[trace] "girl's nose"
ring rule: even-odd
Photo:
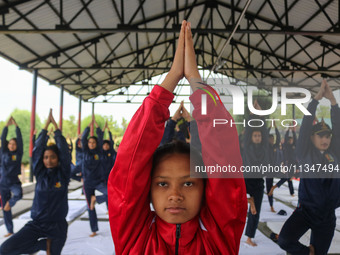
[[[178,188],[173,188],[170,192],[169,198],[168,198],[170,201],[179,202],[183,201],[183,196]]]

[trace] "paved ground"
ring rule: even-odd
[[[81,193],[81,183],[72,180],[69,187],[69,201],[70,211],[68,217],[69,227],[67,240],[61,255],[114,255],[114,247],[111,236],[107,213],[106,204],[96,205],[96,208],[99,220],[99,228],[98,235],[93,238],[89,238],[90,230],[86,208],[86,202],[84,197]],[[240,248],[240,255],[286,255],[285,251],[281,250],[276,244],[268,238],[272,231],[278,233],[285,221],[293,211],[297,203],[297,193],[298,181],[295,181],[294,185],[296,193],[294,197],[290,196],[287,185],[283,185],[280,189],[276,189],[274,195],[275,199],[274,206],[277,211],[281,209],[287,211],[288,216],[281,216],[271,212],[270,211],[268,200],[265,194],[261,214],[259,228],[254,239],[258,246],[254,248],[245,244],[246,236],[242,237]],[[33,190],[34,186],[25,188],[24,198],[18,202],[13,209],[14,221],[14,226],[16,231],[22,227],[30,218],[29,212],[34,194]],[[329,254],[340,254],[340,209],[337,213],[338,219],[338,229],[335,233]],[[1,218],[0,219],[0,244],[5,240],[2,235],[6,234],[6,230]],[[308,244],[310,233],[308,232],[301,238],[302,243]],[[46,252],[39,252],[38,255],[42,255]],[[1,210],[0,217],[2,216]]]

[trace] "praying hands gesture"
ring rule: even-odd
[[[324,79],[317,94],[315,95],[314,99],[319,101],[320,100],[324,97],[330,101],[332,106],[336,104],[336,100],[333,93],[326,80]]]
[[[179,81],[184,77],[190,82],[193,91],[200,87],[205,87],[198,82],[202,82],[197,66],[195,53],[192,36],[191,29],[191,23],[184,20],[182,23],[181,29],[179,37],[177,49],[175,54],[173,63],[171,68],[168,74],[162,83],[161,86],[168,90],[168,91],[173,92]]]
[[[6,125],[7,127],[11,125],[13,125],[17,126],[17,124],[14,118],[11,116],[8,121]]]
[[[46,123],[44,129],[47,130],[49,125],[52,123],[52,126],[53,124],[55,130],[59,129],[58,128],[58,126],[52,114],[52,109],[50,109],[49,115],[46,121]]]

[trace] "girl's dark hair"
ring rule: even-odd
[[[95,140],[98,145],[98,138],[95,136],[91,136],[91,138],[90,136],[88,140],[93,139]]]
[[[12,140],[16,142],[17,145],[17,138],[11,138],[8,142],[12,141]]]
[[[189,158],[190,156],[190,172],[191,174],[195,173],[194,169],[196,165],[199,166],[204,166],[204,164],[201,153],[192,146],[189,145],[191,144],[185,143],[186,142],[176,140],[170,143],[165,144],[157,148],[153,156],[152,173],[160,162],[165,157],[174,154],[181,154],[188,155]],[[193,176],[197,178],[202,178],[207,177],[201,173],[197,176]]]
[[[104,140],[103,142],[103,146],[106,142],[110,147],[111,143],[110,140]]]
[[[58,156],[58,160],[59,158],[59,150],[57,146],[58,145],[52,144],[54,145],[50,145],[46,147],[45,151],[51,150],[52,151]]]

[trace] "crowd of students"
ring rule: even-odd
[[[294,197],[294,190],[291,180],[295,175],[300,178],[298,197],[298,207],[285,223],[279,234],[272,237],[279,245],[283,249],[292,254],[301,255],[306,254],[327,254],[334,234],[336,222],[335,211],[340,205],[340,181],[338,172],[340,155],[340,110],[333,93],[325,79],[321,85],[319,91],[309,105],[308,109],[311,115],[304,115],[298,138],[293,127],[287,130],[282,144],[280,140],[280,134],[275,126],[276,140],[274,144],[274,138],[265,127],[259,128],[246,127],[243,142],[242,156],[244,165],[258,165],[262,164],[283,165],[298,171],[292,171],[281,178],[277,184],[273,185],[273,180],[271,176],[266,177],[266,189],[271,210],[275,212],[272,198],[274,190],[279,187],[287,180],[290,193]],[[246,243],[252,246],[258,245],[253,241],[259,220],[264,187],[264,178],[247,178],[245,179],[250,206],[248,214],[248,220],[245,234],[248,238]],[[331,104],[331,115],[332,129],[323,120],[315,124],[315,114],[318,102],[322,98],[328,99]],[[299,242],[300,237],[311,229],[310,245],[307,247]],[[323,171],[315,171],[309,170],[320,167]],[[260,109],[259,104],[255,102],[254,108]]]
[[[60,254],[66,240],[68,225],[65,219],[68,211],[67,188],[70,178],[83,182],[83,190],[87,203],[92,237],[96,235],[98,226],[95,203],[106,202],[109,210],[109,218],[116,254],[238,254],[244,226],[248,245],[256,246],[254,239],[259,220],[264,192],[264,177],[245,176],[239,171],[232,174],[192,175],[193,165],[233,165],[240,171],[242,165],[249,166],[268,164],[277,165],[302,165],[306,167],[317,164],[338,166],[340,158],[340,109],[327,82],[323,81],[317,94],[308,107],[312,116],[304,116],[298,139],[294,129],[287,129],[283,144],[278,130],[274,122],[276,139],[264,125],[260,128],[246,127],[242,138],[238,136],[235,126],[219,125],[213,128],[212,119],[233,119],[228,111],[212,97],[207,97],[207,114],[202,114],[200,101],[203,94],[215,94],[213,88],[203,83],[197,68],[190,22],[183,21],[172,67],[161,85],[155,86],[133,117],[125,133],[118,154],[113,148],[114,143],[107,124],[101,130],[94,118],[76,142],[76,164],[71,163],[72,146],[67,143],[50,112],[45,126],[35,141],[32,160],[36,181],[35,194],[31,211],[32,220],[14,234],[11,209],[22,196],[22,190],[19,178],[23,146],[20,130],[14,119],[10,118],[1,136],[1,205],[9,238],[0,246],[0,255],[12,255],[46,250],[47,254]],[[304,176],[303,171],[295,174],[300,178],[298,206],[275,238],[280,246],[291,254],[327,254],[335,231],[335,209],[340,206],[340,179],[335,176]],[[182,103],[170,119],[168,108],[173,99],[173,92],[181,78],[187,78],[194,93],[190,98],[194,108],[192,117]],[[332,129],[322,121],[313,125],[317,103],[322,98],[327,98],[331,104]],[[287,181],[293,197],[292,174],[282,174],[280,181],[273,186],[273,176],[266,176],[266,191],[272,212],[275,212],[273,201],[273,191]],[[309,247],[300,243],[299,239],[309,228],[312,232]],[[16,137],[7,141],[8,125],[16,125]],[[54,145],[49,144],[48,127],[51,123],[54,127]],[[97,136],[89,136],[91,124],[95,126]],[[103,140],[105,129],[109,133],[110,140]],[[255,100],[254,109],[262,109]],[[260,118],[251,114],[249,119]],[[247,210],[249,202],[248,220],[246,225]],[[95,196],[96,189],[100,192],[100,196]]]
[[[42,250],[46,250],[47,254],[60,254],[66,240],[68,225],[65,219],[68,212],[68,185],[71,177],[82,182],[84,193],[87,200],[91,231],[91,237],[95,236],[98,230],[95,203],[107,202],[107,185],[108,175],[114,164],[117,152],[113,149],[114,142],[110,131],[106,122],[103,130],[99,129],[98,124],[93,120],[97,128],[97,137],[93,136],[88,138],[90,128],[88,126],[83,132],[81,141],[77,141],[76,148],[76,166],[72,162],[72,140],[69,145],[57,126],[51,110],[46,123],[35,142],[32,156],[33,172],[36,180],[35,193],[31,210],[31,219],[19,232],[14,233],[11,210],[15,203],[22,198],[22,189],[19,177],[21,173],[21,161],[23,153],[23,145],[20,130],[12,116],[3,130],[1,138],[2,143],[1,150],[1,163],[0,179],[1,205],[3,212],[5,225],[8,232],[4,237],[9,237],[0,247],[0,254],[30,254]],[[16,137],[7,141],[8,125],[16,125]],[[46,130],[51,123],[54,128],[54,143],[50,142],[53,131]],[[104,132],[107,128],[110,140],[103,140]],[[96,198],[93,191],[98,190],[103,194]]]

